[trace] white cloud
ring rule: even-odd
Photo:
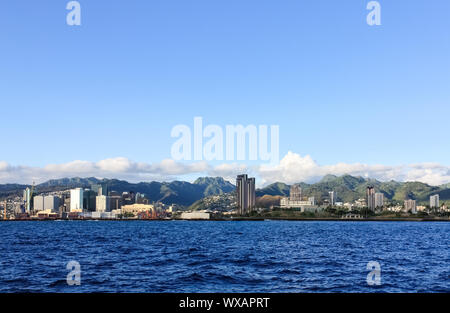
[[[114,178],[127,180],[131,182],[148,181],[154,180],[159,181],[169,181],[179,179],[185,179],[189,180],[198,176],[221,176],[233,183],[237,174],[246,173],[256,177],[258,186],[262,186],[279,181],[288,183],[305,182],[314,182],[328,174],[341,175],[348,174],[356,176],[370,177],[383,181],[393,180],[402,181],[419,181],[433,185],[438,185],[450,182],[450,167],[434,163],[424,163],[396,166],[340,163],[329,165],[320,165],[308,155],[303,156],[289,151],[276,166],[267,165],[251,166],[235,163],[225,163],[214,166],[205,162],[183,163],[169,159],[163,160],[158,163],[151,163],[135,162],[124,157],[112,158],[94,162],[77,160],[61,164],[50,164],[42,167],[14,166],[0,160],[0,183],[30,183],[34,181],[40,183],[50,179],[69,177],[87,177],[92,176],[100,178]]]
[[[319,165],[308,155],[303,157],[298,154],[289,151],[282,159],[278,165],[272,166],[261,165],[258,171],[263,184],[279,181],[288,183],[305,182],[315,182],[327,174],[340,175],[346,174],[374,178],[383,181],[395,180],[400,181],[418,181],[433,185],[438,185],[450,182],[450,167],[434,163],[426,163],[396,166],[376,165],[372,165],[357,163],[350,164],[344,163],[339,163],[332,165]]]
[[[211,176],[217,176],[222,177],[226,180],[231,181],[229,182],[235,183],[236,179],[236,176],[243,173],[248,173],[249,175],[253,175],[257,174],[255,173],[249,168],[245,165],[244,164],[230,163],[224,163],[210,169],[207,173]]]
[[[158,163],[151,163],[135,162],[123,157],[117,157],[94,162],[77,160],[61,164],[49,164],[43,167],[13,166],[4,161],[0,161],[0,183],[25,183],[29,184],[32,182],[41,183],[47,180],[68,177],[85,177],[114,178],[127,180],[131,182],[148,181],[154,180],[159,181],[169,181],[177,179],[181,179],[185,176],[194,175],[205,175],[229,177],[232,181],[237,174],[246,170],[245,165],[229,164],[225,164],[214,167],[203,161],[202,162],[186,163],[177,162],[171,159],[165,159]]]

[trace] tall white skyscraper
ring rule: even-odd
[[[99,212],[106,212],[110,211],[110,197],[108,196],[101,195],[96,197],[96,211]]]
[[[439,195],[437,194],[430,196],[430,208],[439,208]]]
[[[60,198],[56,196],[52,195],[49,195],[44,197],[44,209],[46,210],[50,210],[53,212],[59,212],[59,202]]]
[[[73,212],[79,212],[83,210],[83,189],[81,188],[78,188],[70,190],[70,211]]]
[[[384,194],[382,193],[375,193],[375,208],[380,208],[384,206]]]
[[[35,196],[33,199],[33,207],[35,211],[40,211],[44,210],[44,197],[42,196]]]

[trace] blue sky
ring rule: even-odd
[[[171,128],[178,124],[192,125],[194,116],[202,116],[205,124],[276,124],[280,126],[280,158],[292,151],[302,156],[309,155],[319,164],[353,163],[397,165],[431,162],[449,166],[450,146],[448,142],[450,111],[450,2],[446,0],[381,1],[381,26],[367,26],[367,1],[297,0],[171,0],[129,1],[81,0],[82,26],[66,26],[66,0],[23,1],[5,0],[0,3],[0,38],[2,45],[0,62],[1,150],[0,160],[11,166],[43,167],[48,164],[60,164],[78,160],[97,162],[104,159],[122,157],[137,162],[154,163],[170,157],[170,149],[175,139],[170,137]]]

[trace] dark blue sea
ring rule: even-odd
[[[46,222],[0,222],[0,292],[286,292],[450,292],[450,222],[336,222],[314,221],[231,221],[50,221]],[[68,285],[66,279],[69,272],[65,265],[72,260],[80,264],[80,285]],[[369,285],[367,263],[373,261],[380,265],[380,285]]]

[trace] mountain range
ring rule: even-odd
[[[119,192],[132,191],[145,194],[152,201],[160,201],[166,204],[177,204],[185,206],[190,206],[195,202],[204,198],[215,195],[224,195],[235,191],[235,186],[221,177],[200,177],[192,183],[183,181],[163,182],[150,182],[130,183],[126,181],[114,179],[81,178],[75,177],[50,180],[35,186],[36,193],[65,190],[78,187],[87,188],[92,184],[106,183],[109,189]],[[328,197],[328,191],[336,191],[338,201],[349,202],[365,197],[366,188],[370,185],[374,186],[376,191],[384,194],[385,198],[389,200],[402,201],[408,198],[415,199],[420,203],[428,203],[430,194],[439,194],[442,201],[450,201],[450,185],[434,186],[418,182],[398,182],[394,181],[384,182],[372,179],[347,175],[340,176],[328,175],[318,182],[313,184],[299,183],[305,196],[313,196],[319,201]],[[266,195],[266,200],[274,199],[284,196],[289,196],[290,185],[278,182],[256,190],[256,195],[259,199]],[[22,195],[22,190],[30,186],[18,184],[2,184],[0,188],[0,198],[5,196]]]
[[[365,198],[367,186],[374,186],[375,190],[384,194],[385,199],[397,201],[401,202],[406,199],[414,199],[422,203],[428,203],[430,195],[439,194],[441,200],[445,201],[450,199],[450,185],[432,186],[419,182],[398,182],[394,181],[382,182],[374,179],[370,179],[348,175],[339,176],[327,175],[318,182],[313,184],[299,183],[302,188],[303,195],[308,196],[313,196],[317,199],[323,199],[328,197],[328,191],[336,191],[338,201],[347,202],[352,202],[358,199]],[[256,191],[256,196],[261,197],[265,195],[276,196],[289,196],[290,185],[281,182],[277,182]]]
[[[145,194],[147,198],[154,202],[159,201],[166,204],[177,204],[187,206],[202,198],[212,195],[218,195],[231,192],[235,190],[235,186],[220,177],[203,177],[199,178],[192,183],[183,181],[163,182],[150,182],[130,183],[126,181],[114,179],[98,179],[93,177],[85,178],[77,178],[66,178],[50,180],[41,184],[35,186],[36,193],[42,193],[54,191],[58,191],[81,187],[86,188],[93,184],[107,184],[109,190],[121,193],[131,191]],[[0,197],[16,195],[22,195],[22,190],[30,185],[8,184],[0,185]]]

